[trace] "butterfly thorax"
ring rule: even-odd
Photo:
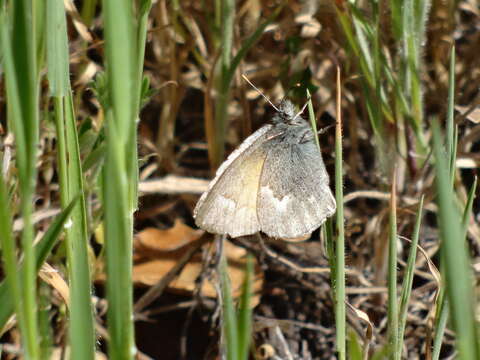
[[[286,145],[292,145],[305,142],[306,139],[313,139],[310,125],[297,113],[296,113],[294,105],[288,100],[283,100],[279,106],[277,112],[272,119],[273,126],[271,140]]]

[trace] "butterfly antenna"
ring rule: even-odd
[[[300,111],[294,116],[293,120],[294,120],[303,113],[308,104],[311,99],[311,96],[309,96],[309,97],[305,103],[302,107]]]
[[[248,83],[264,98],[276,111],[280,112],[280,111],[264,94],[248,79],[243,73],[242,75],[243,79]]]

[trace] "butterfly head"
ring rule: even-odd
[[[295,107],[291,101],[287,99],[283,99],[278,107],[278,111],[273,118],[272,121],[275,125],[300,126],[305,126],[306,122],[301,116],[301,114],[297,112]]]

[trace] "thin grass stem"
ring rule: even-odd
[[[388,277],[387,281],[388,291],[388,312],[387,310],[388,323],[387,327],[388,331],[388,340],[391,351],[391,356],[389,357],[393,359],[397,358],[396,352],[399,347],[398,326],[398,310],[397,287],[397,215],[396,208],[397,204],[396,195],[396,177],[397,167],[394,165],[393,170],[391,190],[390,210],[389,219],[389,231],[388,254]]]
[[[346,300],[345,285],[345,246],[344,223],[343,200],[343,162],[342,139],[341,95],[341,75],[340,68],[337,68],[337,118],[335,136],[335,194],[337,207],[336,220],[337,235],[335,248],[336,250],[335,258],[336,262],[335,283],[335,301],[336,330],[337,350],[339,359],[346,359],[346,311],[345,304]]]
[[[395,355],[397,360],[401,360],[404,334],[408,311],[408,305],[412,289],[415,267],[417,248],[420,231],[423,207],[424,197],[423,195],[420,200],[419,206],[417,211],[417,215],[410,246],[410,251],[405,272],[405,276],[402,289],[399,313],[399,321],[398,342]]]

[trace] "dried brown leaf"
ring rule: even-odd
[[[175,251],[189,244],[198,239],[203,235],[204,231],[194,229],[186,225],[177,219],[172,228],[166,229],[147,228],[138,233],[135,238],[134,245],[135,247],[140,253],[153,251],[162,252],[168,252]]]

